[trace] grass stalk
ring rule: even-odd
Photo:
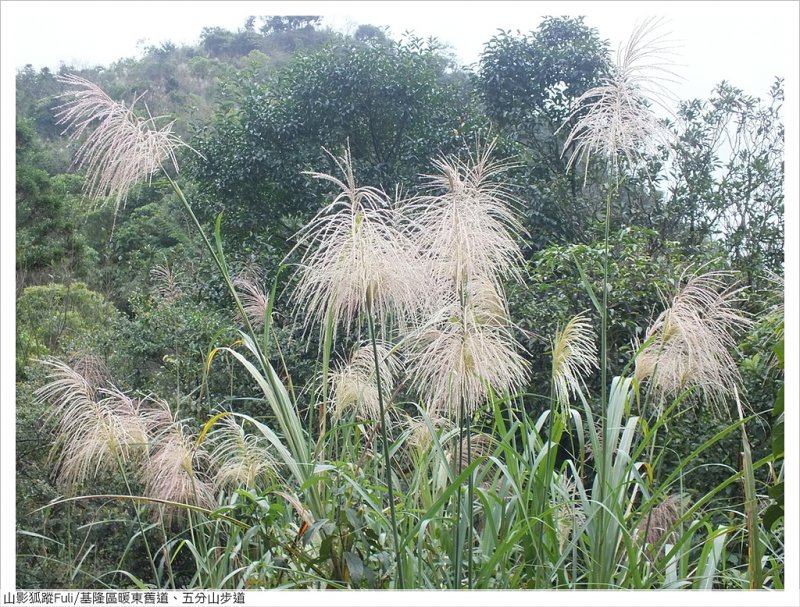
[[[369,303],[367,312],[369,335],[372,346],[374,360],[379,407],[380,411],[380,425],[385,465],[385,473],[387,485],[393,541],[395,549],[397,573],[397,583],[400,590],[404,588],[403,568],[398,537],[397,522],[394,497],[391,462],[386,427],[386,419],[380,370],[380,362],[378,353],[371,306]]]
[[[133,505],[136,518],[149,560],[153,573],[155,582],[158,583],[159,578],[150,546],[145,533],[145,529],[140,516],[138,506],[135,502]],[[115,451],[114,456],[129,494],[129,495],[133,495],[125,469],[117,451]]]
[[[474,512],[474,471],[469,474],[467,481],[468,482],[467,493],[468,507],[467,520],[468,524],[467,531],[467,588],[472,590],[473,584],[473,534]],[[471,441],[471,419],[467,417],[462,398],[462,414],[466,428],[467,467],[469,468],[472,462]]]

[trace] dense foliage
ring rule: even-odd
[[[548,17],[530,34],[501,32],[489,40],[474,71],[458,66],[436,40],[391,39],[378,27],[362,25],[351,36],[325,30],[316,16],[250,18],[238,32],[205,27],[196,46],[150,46],[141,57],[86,70],[24,68],[17,73],[17,582],[20,587],[459,588],[780,588],[783,580],[783,167],[782,80],[761,101],[723,81],[706,100],[683,100],[668,128],[674,138],[637,166],[624,157],[566,169],[576,142],[563,146],[588,109],[574,111],[578,102],[615,72],[607,42],[581,18]],[[438,395],[405,369],[432,372],[440,361],[422,357],[403,333],[403,308],[381,315],[377,278],[351,308],[360,311],[339,334],[333,316],[306,321],[315,305],[303,278],[318,257],[302,255],[340,229],[327,214],[345,199],[351,193],[352,222],[342,233],[377,248],[355,256],[365,276],[405,262],[381,258],[405,237],[427,266],[406,278],[408,289],[452,290],[447,310],[423,324],[428,331],[481,330],[480,339],[520,344],[519,366],[479,378],[457,405],[431,407]],[[124,205],[85,199],[84,178],[56,116],[68,90],[58,76],[74,72],[126,103],[142,92],[151,115],[169,114],[184,142],[177,164],[134,185]],[[710,297],[722,317],[732,319],[737,390],[712,403],[690,372],[674,394],[641,370],[649,346],[667,343],[670,326],[664,315],[702,275],[730,282]],[[487,208],[468,254],[503,259],[495,277],[466,264],[444,278],[437,274],[450,262],[425,231],[461,190]],[[97,446],[99,458],[64,481],[71,441],[59,412],[78,401],[130,433],[122,444]],[[362,235],[397,221],[397,243]],[[172,462],[173,486],[146,473]],[[487,144],[502,167],[480,161]],[[471,352],[462,366],[492,365]],[[363,383],[385,372],[384,376],[366,397]],[[86,494],[123,496],[113,499],[62,499]],[[356,271],[335,276],[340,286],[357,277]],[[82,396],[67,398],[66,379]]]

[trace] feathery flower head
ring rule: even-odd
[[[166,264],[156,264],[150,271],[150,276],[151,280],[154,284],[154,290],[161,300],[167,303],[173,303],[182,297],[183,293],[181,276],[175,272]]]
[[[49,358],[42,361],[45,366],[50,367],[49,377],[50,381],[36,392],[36,397],[51,406],[50,416],[56,418],[56,439],[50,456],[55,460],[56,479],[61,485],[72,488],[88,479],[113,470],[121,463],[125,463],[134,459],[143,452],[147,442],[145,426],[139,412],[139,404],[112,387],[93,383],[98,378],[95,365],[87,365],[85,375],[59,360]]]
[[[604,83],[585,92],[576,102],[576,108],[567,120],[580,116],[565,140],[564,153],[572,145],[573,149],[568,161],[567,170],[578,160],[586,161],[586,176],[588,176],[588,157],[595,154],[603,155],[615,166],[620,154],[624,155],[631,166],[644,154],[657,153],[659,143],[670,140],[671,132],[653,112],[654,105],[672,115],[668,101],[672,98],[667,85],[675,81],[677,76],[669,69],[673,45],[655,31],[661,26],[661,19],[648,18],[636,27],[627,44],[618,51],[616,64],[612,68],[612,74]]]
[[[230,417],[224,417],[208,436],[213,448],[209,456],[210,469],[214,471],[214,484],[216,488],[229,487],[235,488],[239,487],[254,488],[276,474],[277,466],[274,456],[270,450],[260,442],[258,436],[246,433],[243,426]]]
[[[737,366],[729,351],[736,347],[732,332],[748,326],[752,323],[734,308],[742,290],[728,286],[733,277],[730,272],[716,271],[692,277],[673,299],[669,308],[662,312],[646,333],[645,341],[652,340],[638,355],[635,362],[635,376],[639,381],[649,380],[654,388],[663,396],[673,396],[692,386],[697,387],[709,403],[720,406],[741,382]]]
[[[452,430],[453,428],[451,421],[446,417],[434,416],[427,419],[420,417],[408,417],[405,423],[406,429],[408,436],[404,443],[420,452],[425,452],[430,448],[433,442],[433,437],[431,433],[431,428],[445,432]]]
[[[341,364],[329,377],[332,399],[331,406],[334,419],[340,418],[346,410],[354,409],[358,419],[380,419],[379,394],[372,347],[372,342],[360,344],[353,352],[349,360]],[[384,403],[389,404],[394,387],[394,378],[398,372],[397,360],[386,343],[376,342]]]
[[[269,308],[269,296],[264,289],[261,268],[254,266],[248,266],[233,278],[233,285],[237,289],[243,308],[244,312],[255,330],[263,327],[266,319],[266,315]]]
[[[674,494],[666,497],[646,515],[636,529],[637,534],[643,544],[653,545],[659,543],[667,532],[674,526],[680,515],[683,508],[687,507],[688,496],[680,494]]]
[[[88,80],[74,75],[58,76],[59,81],[75,89],[62,95],[71,99],[56,108],[57,123],[66,125],[65,132],[71,130],[70,141],[78,141],[88,132],[88,135],[76,154],[74,164],[87,170],[85,193],[90,200],[97,200],[109,196],[115,197],[115,212],[124,205],[131,187],[149,178],[169,161],[177,171],[176,148],[186,145],[172,131],[173,121],[158,129],[155,117],[141,118],[132,109],[141,96],[136,98],[130,108],[110,98],[100,87]]]
[[[555,516],[560,550],[563,550],[570,538],[579,534],[579,529],[586,523],[586,516],[580,503],[578,490],[574,479],[562,475],[555,483],[555,497],[559,498],[555,504]]]
[[[592,324],[584,314],[579,314],[570,319],[563,329],[558,332],[552,344],[552,378],[557,402],[564,406],[568,405],[570,393],[577,395],[584,386],[583,377],[591,372],[593,368],[598,368],[597,352]]]
[[[364,313],[374,313],[382,329],[392,315],[400,327],[409,324],[416,313],[424,274],[419,273],[411,253],[411,244],[398,225],[397,214],[384,192],[371,187],[356,186],[350,153],[346,148],[343,157],[333,159],[342,174],[342,179],[328,174],[310,172],[311,177],[331,182],[340,189],[339,194],[314,217],[298,234],[298,246],[306,248],[298,271],[299,279],[295,293],[299,309],[304,312],[306,326],[315,321],[323,327],[329,317],[334,324],[334,333],[340,324],[349,333],[355,321]]]
[[[196,445],[189,429],[184,422],[176,418],[165,401],[155,401],[149,415],[153,435],[147,465],[142,467],[140,474],[146,496],[179,503],[210,507],[214,501],[211,487],[200,470],[207,457],[206,453]],[[168,507],[163,510],[169,523],[175,517],[183,514],[182,509],[175,507]]]
[[[460,441],[456,440],[455,443],[447,453],[449,463],[459,473],[469,466],[470,462],[476,459],[490,454],[493,444],[493,440],[489,435],[478,433],[470,436]]]
[[[441,308],[423,328],[419,330],[409,343],[411,367],[415,386],[425,400],[430,415],[458,417],[462,402],[467,412],[473,412],[487,399],[490,393],[512,393],[524,384],[526,376],[526,363],[518,351],[518,345],[506,324],[499,322],[476,322],[476,319],[497,318],[491,311],[476,309],[481,301],[468,299],[463,307],[461,302],[453,301]]]
[[[523,230],[514,214],[515,199],[504,185],[494,180],[496,176],[508,169],[511,165],[491,160],[496,142],[491,142],[464,161],[457,158],[441,158],[433,162],[439,173],[426,176],[431,193],[411,200],[406,211],[415,215],[414,237],[419,253],[432,274],[449,284],[460,286],[477,277],[490,281],[499,293],[501,278],[519,278],[519,267],[522,257],[515,239]]]

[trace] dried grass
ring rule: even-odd
[[[616,63],[612,68],[611,76],[602,84],[587,91],[576,101],[576,107],[564,125],[577,118],[564,144],[564,152],[572,148],[568,161],[567,170],[582,159],[586,164],[585,178],[588,177],[588,158],[595,154],[603,156],[615,167],[621,154],[632,167],[644,156],[657,153],[659,145],[672,139],[671,132],[653,111],[654,106],[672,116],[669,102],[672,98],[668,86],[677,80],[670,61],[674,46],[664,35],[656,33],[663,23],[660,19],[648,18],[636,27],[627,44],[618,51]]]
[[[748,327],[752,322],[734,307],[740,299],[741,289],[732,284],[733,273],[719,271],[691,277],[672,301],[670,307],[662,312],[646,333],[645,342],[649,342],[636,358],[635,375],[639,381],[649,381],[660,396],[667,397],[675,396],[690,387],[697,387],[705,401],[720,409],[726,400],[741,383],[739,371],[731,353],[736,344],[733,334],[738,330]]]
[[[70,141],[78,141],[86,135],[74,158],[74,165],[86,169],[85,195],[92,200],[99,200],[111,195],[115,200],[115,213],[124,204],[132,187],[148,179],[166,163],[170,163],[177,171],[176,149],[185,145],[172,131],[173,122],[157,128],[158,117],[141,118],[135,114],[133,108],[142,96],[135,98],[130,108],[110,98],[100,87],[88,80],[74,75],[58,76],[58,81],[75,89],[60,96],[70,100],[57,107],[56,115],[59,125],[65,125],[65,132],[70,132]]]

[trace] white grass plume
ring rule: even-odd
[[[586,164],[585,179],[588,175],[588,158],[593,155],[604,156],[614,167],[622,154],[632,167],[643,155],[656,153],[659,144],[670,140],[671,132],[654,113],[653,108],[658,107],[671,116],[669,84],[676,81],[677,77],[671,70],[670,56],[674,45],[657,31],[663,23],[660,19],[648,18],[636,27],[627,44],[618,51],[616,64],[612,68],[610,77],[600,85],[587,91],[576,100],[576,108],[565,123],[578,117],[564,144],[564,153],[572,146],[566,170],[582,159]]]
[[[527,364],[518,351],[518,346],[504,318],[480,307],[480,300],[467,299],[465,306],[453,299],[433,316],[426,326],[420,329],[408,343],[410,366],[415,387],[426,403],[429,416],[459,417],[462,401],[466,411],[471,413],[487,400],[491,392],[502,394],[511,394],[525,384]]]
[[[458,435],[454,434],[455,444],[448,448],[446,452],[448,461],[457,474],[459,474],[470,465],[471,462],[480,457],[487,456],[491,454],[494,447],[494,441],[491,436],[481,433],[476,433],[460,441],[458,439]]]
[[[430,449],[434,442],[434,436],[431,432],[432,428],[438,435],[454,430],[454,426],[449,418],[439,416],[427,417],[417,416],[413,417],[409,416],[403,424],[407,433],[407,437],[404,443],[407,447],[415,450],[419,453],[425,453]]]
[[[380,420],[379,394],[375,370],[374,355],[371,341],[358,346],[347,361],[342,361],[330,375],[332,417],[339,420],[347,411],[354,411],[357,419],[366,420]],[[396,357],[387,344],[377,341],[376,345],[378,356],[384,405],[389,406],[394,386],[394,379],[399,370]]]
[[[570,394],[577,396],[585,386],[583,378],[599,366],[593,326],[585,314],[578,314],[569,320],[565,326],[557,334],[552,343],[552,379],[556,401],[562,406],[568,406]]]
[[[197,505],[203,507],[210,507],[214,501],[212,490],[202,470],[206,464],[207,454],[195,444],[191,431],[185,422],[176,418],[166,402],[158,400],[152,400],[150,410],[144,415],[148,418],[151,437],[149,456],[146,464],[140,470],[139,479],[143,483],[145,496],[184,504]],[[164,513],[168,522],[183,515],[182,509],[175,507],[158,508]]]
[[[141,118],[134,113],[133,108],[141,96],[136,98],[130,108],[113,100],[97,85],[86,79],[73,75],[58,76],[58,81],[74,89],[60,96],[70,100],[56,108],[59,125],[65,125],[65,132],[70,132],[70,141],[77,141],[86,136],[74,158],[74,164],[86,170],[85,195],[92,200],[99,200],[111,195],[115,200],[115,212],[124,205],[131,187],[148,179],[166,163],[170,163],[178,171],[175,149],[186,145],[172,131],[173,121],[161,127],[156,127],[157,117]]]
[[[273,454],[259,439],[257,435],[246,433],[243,426],[230,417],[224,417],[219,422],[216,428],[209,433],[208,439],[213,447],[209,455],[210,468],[214,477],[214,484],[217,489],[245,487],[249,489],[262,488],[277,475],[277,464]]]
[[[635,362],[635,375],[640,381],[649,380],[659,394],[673,397],[689,387],[696,387],[708,403],[719,408],[741,383],[737,365],[730,352],[736,345],[733,333],[750,325],[751,321],[734,308],[743,290],[730,286],[734,275],[730,272],[716,271],[692,277],[672,300],[671,305],[661,313],[646,333],[645,340],[648,344],[638,355]]]
[[[111,386],[96,384],[95,366],[89,365],[84,375],[64,362],[48,357],[40,362],[49,369],[48,376],[49,382],[36,392],[37,398],[51,407],[49,416],[56,419],[56,438],[50,455],[54,462],[56,479],[59,484],[71,489],[87,480],[108,472],[119,471],[119,467],[143,455],[147,442],[145,426],[139,412],[139,403],[129,398]]]
[[[430,193],[410,200],[404,213],[414,218],[412,235],[416,243],[417,249],[427,268],[427,272],[448,284],[460,286],[477,278],[490,281],[495,290],[501,294],[501,278],[519,279],[522,257],[515,238],[523,231],[513,211],[516,200],[502,183],[495,179],[512,165],[491,160],[496,142],[492,142],[482,147],[478,144],[475,152],[465,161],[455,158],[440,158],[433,163],[439,173],[425,176]]]
[[[521,229],[514,213],[514,199],[503,184],[495,180],[510,165],[492,160],[495,142],[482,146],[478,142],[475,152],[465,161],[455,158],[442,158],[434,162],[439,174],[427,176],[430,193],[411,200],[405,212],[413,217],[412,232],[418,254],[437,286],[428,292],[428,307],[435,310],[430,319],[408,339],[409,357],[414,385],[426,403],[429,416],[461,416],[461,407],[471,413],[487,400],[491,392],[510,393],[525,384],[526,366],[509,326],[507,306],[502,285],[504,279],[519,279],[522,258],[516,239]]]
[[[269,306],[269,296],[264,287],[261,267],[249,266],[234,277],[233,284],[239,294],[244,312],[254,329],[259,329],[264,326]]]
[[[348,334],[364,313],[372,313],[382,331],[392,317],[399,326],[405,326],[413,320],[418,307],[420,285],[425,275],[420,273],[411,254],[411,244],[399,227],[397,214],[384,192],[374,188],[356,185],[350,152],[346,149],[343,156],[334,160],[341,173],[341,178],[328,174],[313,172],[308,173],[311,177],[332,183],[341,191],[297,235],[298,247],[305,248],[298,272],[299,279],[295,291],[296,302],[304,317],[306,327],[315,322],[323,328],[328,317],[334,324],[334,334],[341,325]]]
[[[150,278],[153,283],[154,291],[163,302],[168,303],[172,303],[183,297],[183,280],[180,274],[172,270],[166,262],[163,264],[156,264],[150,271]]]

